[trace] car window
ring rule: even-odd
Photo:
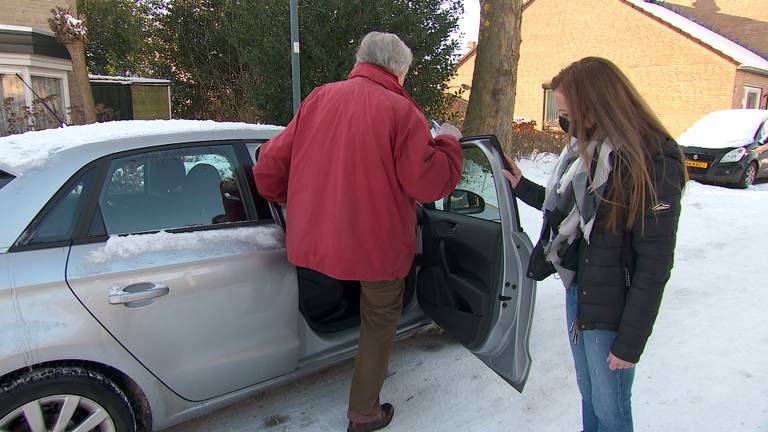
[[[464,167],[462,177],[456,188],[460,193],[454,192],[447,197],[434,203],[436,209],[464,214],[474,217],[491,221],[500,222],[500,215],[498,207],[498,200],[494,178],[490,163],[484,152],[476,147],[463,149]],[[473,200],[473,194],[482,198],[484,205],[480,212],[476,200]],[[463,192],[471,192],[472,194],[467,194]],[[467,208],[471,211],[466,212]]]
[[[758,133],[757,140],[758,144],[764,144],[768,143],[768,121],[767,121],[765,122],[764,122],[761,128]]]
[[[0,171],[0,189],[1,189],[11,181],[16,177],[12,175],[3,171]]]
[[[85,191],[94,173],[95,169],[90,169],[82,175],[70,186],[58,196],[58,200],[45,214],[40,222],[35,226],[31,232],[25,233],[24,237],[20,243],[24,245],[28,245],[71,240],[78,219],[77,215],[78,210],[82,207],[81,203],[85,196]]]
[[[224,224],[247,220],[239,186],[235,176],[236,158],[232,147],[227,145],[186,148],[148,152],[114,159],[110,165],[104,186],[100,195],[98,208],[107,234],[125,234],[178,228]],[[102,228],[97,221],[91,225],[91,234]]]

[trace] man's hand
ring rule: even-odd
[[[505,155],[505,157],[512,171],[504,170],[503,175],[508,179],[511,184],[513,189],[517,187],[522,177],[522,172],[516,164],[513,159]]]
[[[449,135],[454,137],[457,139],[462,139],[462,134],[456,127],[449,123],[443,123],[437,132],[435,136],[444,135]]]
[[[635,364],[621,359],[617,357],[610,351],[608,356],[607,361],[610,370],[614,370],[634,368]]]

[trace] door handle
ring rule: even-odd
[[[150,303],[149,301],[168,294],[170,289],[165,285],[152,283],[138,283],[126,286],[121,289],[120,290],[109,295],[108,299],[110,304],[114,305],[121,304],[127,304],[141,302],[147,302],[146,304]]]
[[[435,233],[438,237],[451,236],[456,234],[458,229],[458,224],[454,223],[442,223],[435,227]]]

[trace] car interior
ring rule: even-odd
[[[421,235],[421,252],[416,257],[410,273],[407,277],[403,304],[405,308],[417,295],[420,306],[438,325],[465,345],[471,347],[483,341],[493,321],[493,308],[501,299],[497,298],[503,272],[504,256],[501,222],[497,210],[494,217],[473,217],[472,212],[457,208],[453,211],[445,211],[432,204],[418,205],[418,218]],[[306,268],[298,268],[299,308],[311,329],[318,333],[332,333],[356,327],[360,324],[359,307],[360,281],[340,281]],[[486,214],[487,210],[482,198],[476,195],[468,200],[481,206],[475,213]]]
[[[297,267],[299,294],[299,309],[312,330],[322,334],[333,333],[360,326],[360,297],[361,285],[359,281],[344,281],[335,279],[311,269]],[[414,294],[416,269],[414,265],[406,280],[403,303],[404,308],[412,302]]]
[[[497,303],[495,297],[502,273],[503,257],[503,247],[501,225],[497,222],[474,218],[470,216],[426,208],[421,210],[422,238],[423,253],[418,256],[410,273],[406,279],[404,307],[412,301],[414,294],[418,296],[420,307],[445,330],[467,346],[471,346],[481,340],[491,322],[492,314],[492,305]],[[360,285],[359,281],[340,281],[306,268],[298,268],[299,308],[311,328],[318,333],[332,333],[356,327],[360,324],[359,309]]]
[[[188,170],[182,157],[151,158],[132,165],[128,163],[113,168],[108,175],[108,187],[104,189],[100,203],[110,233],[125,233],[243,221],[247,219],[236,182],[232,179],[223,179],[218,169],[209,163],[197,163]],[[121,189],[112,188],[113,183],[123,185]],[[136,179],[126,179],[129,175]],[[129,185],[126,191],[125,184]]]

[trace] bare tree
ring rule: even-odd
[[[495,134],[503,145],[512,143],[512,125],[515,103],[517,70],[520,53],[523,0],[481,0],[481,22],[470,97],[463,129],[465,134]]]
[[[83,21],[71,15],[69,9],[57,7],[51,10],[52,17],[48,19],[49,26],[59,41],[63,43],[70,55],[73,65],[73,87],[75,94],[73,98],[73,119],[76,124],[88,124],[96,122],[96,110],[86,64],[85,56],[86,28]],[[81,113],[77,112],[82,109]]]

